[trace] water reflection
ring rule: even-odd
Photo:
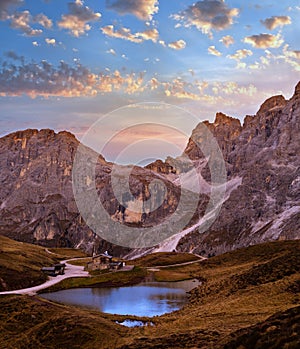
[[[41,294],[42,297],[54,301],[67,304],[83,306],[99,310],[106,313],[125,315],[146,316],[150,317],[167,313],[180,309],[187,302],[187,296],[186,292],[197,286],[200,283],[189,280],[181,282],[150,282],[128,287],[110,288],[82,288],[65,290],[46,294]]]
[[[127,327],[138,327],[149,326],[153,326],[155,325],[151,322],[146,322],[135,320],[131,320],[127,319],[121,322],[116,321],[116,323]]]

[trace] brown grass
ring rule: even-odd
[[[158,252],[160,253],[155,253],[145,256],[129,261],[127,261],[127,264],[133,264],[138,266],[147,267],[165,266],[169,265],[178,264],[194,261],[200,260],[200,258],[192,254],[188,253],[165,252]]]
[[[47,292],[52,292],[60,290],[73,288],[84,287],[118,287],[132,285],[141,282],[147,275],[147,271],[144,269],[136,266],[133,270],[129,271],[103,272],[95,275],[89,278],[79,278],[81,277],[66,279],[61,282],[41,291],[42,293]]]
[[[83,258],[88,257],[86,253],[79,249],[69,248],[48,248],[49,251],[57,255],[58,258],[63,259],[79,258]]]
[[[45,274],[40,271],[43,266],[50,266],[59,260],[55,256],[48,253],[42,247],[30,244],[15,241],[0,235],[0,291],[18,289],[35,286],[47,280],[47,278]]]
[[[268,348],[268,332],[274,335],[273,348],[296,348],[300,341],[299,324],[299,311],[291,309],[300,304],[300,241],[288,241],[263,244],[225,254],[200,263],[162,269],[157,275],[165,278],[196,277],[203,280],[203,284],[190,292],[190,302],[179,311],[153,318],[154,326],[131,329],[122,328],[112,322],[126,317],[97,313],[74,307],[62,306],[40,300],[36,297],[32,298],[24,297],[0,298],[0,343],[6,348],[59,348],[91,348],[91,347],[128,349],[159,348],[233,348]],[[135,269],[134,274],[117,273],[105,274],[97,276],[100,285],[116,285],[120,282],[132,281],[135,272],[141,276],[145,269]],[[290,341],[291,345],[284,345]]]
[[[81,258],[77,260],[73,260],[68,262],[70,264],[78,266],[87,266],[87,263],[92,261],[92,258],[90,257],[86,257],[88,258]]]

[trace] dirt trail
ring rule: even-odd
[[[90,277],[89,272],[85,271],[83,266],[78,266],[67,263],[74,260],[79,260],[83,258],[74,258],[66,260],[60,262],[66,264],[65,272],[64,275],[59,275],[55,277],[51,277],[44,283],[40,285],[29,288],[21,289],[17,290],[7,291],[0,292],[0,295],[19,294],[35,295],[37,292],[47,288],[60,282],[65,279],[69,278],[78,277]],[[187,265],[201,262],[207,258],[197,255],[199,258],[199,260],[177,264],[167,265],[164,266],[146,267],[149,270],[158,271],[162,268],[165,268],[175,266]],[[128,271],[132,270],[134,266],[125,266],[121,271]],[[46,252],[51,253],[49,250]]]
[[[60,262],[66,264],[65,273],[64,275],[59,275],[55,277],[49,277],[49,280],[48,280],[44,283],[40,285],[29,288],[22,289],[9,291],[0,292],[0,295],[16,294],[20,294],[35,295],[37,292],[56,284],[65,279],[75,277],[90,277],[89,272],[85,271],[83,266],[76,266],[68,263],[68,261],[76,260],[80,258],[74,258],[72,259],[67,260]]]
[[[195,260],[193,261],[180,263],[167,265],[160,266],[146,267],[146,268],[150,270],[151,269],[157,269],[152,271],[158,271],[162,268],[165,268],[174,267],[188,265],[201,262],[207,259],[208,258],[198,255],[195,254],[195,256],[199,257],[199,260]]]

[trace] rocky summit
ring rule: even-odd
[[[196,225],[204,211],[203,205],[207,200],[207,191],[203,194],[190,224],[190,229],[172,244],[167,245],[180,251],[191,251],[206,255],[218,254],[241,247],[271,240],[299,239],[300,234],[300,84],[299,82],[291,99],[287,100],[282,96],[274,96],[265,101],[254,116],[245,116],[243,126],[239,120],[218,112],[213,123],[205,121],[205,125],[217,141],[225,162],[227,177],[227,186],[226,195],[218,217],[207,231],[200,234]],[[12,133],[0,139],[0,234],[19,240],[49,246],[73,246],[80,247],[88,252],[110,250],[118,254],[126,254],[129,250],[111,244],[97,236],[85,223],[79,212],[74,199],[72,184],[72,171],[74,158],[79,142],[70,132],[58,132],[47,130],[28,130]],[[197,145],[202,141],[202,128],[199,124],[194,130],[184,152],[193,161],[188,164],[180,159],[168,158],[165,163],[159,160],[143,168],[135,167],[130,175],[130,187],[133,197],[154,202],[161,193],[149,190],[150,183],[156,178],[164,182],[167,193],[162,205],[157,209],[144,214],[132,214],[129,202],[122,206],[114,196],[111,183],[111,173],[113,165],[99,155],[96,170],[96,187],[100,198],[111,218],[129,226],[145,227],[158,225],[175,212],[181,195],[189,195],[181,192],[177,183],[180,176],[188,177],[193,163],[208,187],[210,183],[209,163],[210,159],[206,159]],[[157,249],[163,250],[167,246],[162,243]]]

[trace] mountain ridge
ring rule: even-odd
[[[177,251],[194,252],[209,255],[218,254],[241,247],[265,241],[277,239],[300,239],[300,161],[300,81],[295,88],[294,94],[288,101],[281,95],[268,98],[261,106],[255,116],[245,116],[243,124],[237,119],[218,112],[213,123],[204,120],[205,125],[216,139],[222,152],[229,182],[241,177],[241,184],[232,190],[223,205],[220,214],[214,223],[205,233],[200,235],[196,230],[181,238],[177,246]],[[0,180],[2,184],[0,192],[0,233],[19,240],[53,246],[78,246],[89,252],[111,249],[118,254],[126,254],[130,250],[114,246],[100,238],[86,225],[79,213],[73,197],[71,172],[75,153],[79,142],[73,134],[67,131],[55,132],[49,129],[29,129],[15,132],[0,138]],[[122,207],[113,196],[110,180],[112,164],[108,162],[99,154],[99,161],[97,168],[97,189],[113,219],[126,224],[133,224],[137,226],[153,225],[173,213],[178,204],[180,194],[175,178],[189,174],[190,166],[178,159],[167,158],[165,162],[159,160],[143,168],[135,167],[131,180],[131,188],[135,196],[145,200],[150,199],[148,185],[155,178],[163,179],[168,189],[168,196],[163,207],[144,217],[139,216],[134,218],[128,207]],[[209,161],[206,161],[195,141],[201,142],[201,127],[197,126],[193,131],[184,153],[196,164],[201,164],[197,169],[205,182],[210,183]],[[193,219],[195,223],[203,213],[203,203],[206,199],[204,194]]]

